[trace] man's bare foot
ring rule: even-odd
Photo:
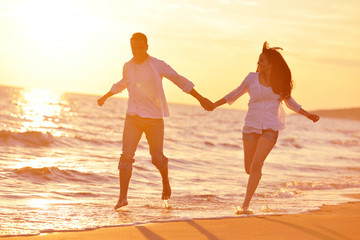
[[[119,199],[117,203],[114,208],[116,210],[117,210],[122,207],[128,205],[128,203],[127,199]]]
[[[170,199],[171,195],[171,190],[170,183],[168,182],[164,184],[163,182],[162,200],[166,200]]]

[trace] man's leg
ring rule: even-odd
[[[130,116],[126,116],[126,118],[123,133],[123,145],[122,152],[118,166],[119,172],[120,193],[118,202],[114,208],[117,209],[128,204],[127,199],[127,195],[129,184],[132,174],[132,165],[134,161],[135,152],[142,135],[141,125],[136,117]]]
[[[164,156],[163,151],[164,127],[164,123],[163,119],[152,119],[147,121],[148,123],[144,131],[149,145],[149,148],[152,159],[152,162],[160,172],[162,179],[163,188],[162,195],[162,199],[165,200],[169,199],[171,196],[171,189],[168,176],[168,159]]]

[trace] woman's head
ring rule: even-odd
[[[262,52],[259,58],[258,66],[258,70],[263,71],[270,71],[270,84],[274,93],[280,95],[281,100],[285,99],[291,96],[291,92],[293,87],[291,72],[286,62],[282,56],[277,50],[282,49],[277,47],[271,48],[269,47],[267,42],[264,42]]]

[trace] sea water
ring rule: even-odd
[[[117,201],[119,190],[117,166],[122,146],[122,134],[127,100],[113,97],[101,108],[96,105],[97,96],[54,92],[47,90],[0,87],[0,236],[36,234],[47,232],[91,229],[101,227],[186,219],[235,216],[235,208],[241,204],[245,195],[248,176],[244,170],[241,132],[246,111],[219,108],[212,112],[206,112],[200,106],[169,104],[171,116],[165,119],[164,153],[169,159],[169,172],[172,194],[167,207],[163,208],[161,198],[162,187],[160,174],[152,164],[145,136],[139,143],[128,195],[128,205],[116,213],[113,208]],[[343,194],[358,193],[360,188],[360,121],[323,118],[315,124],[301,115],[289,114],[287,118],[287,128],[280,132],[277,144],[266,160],[263,169],[263,176],[251,203],[254,214],[285,214],[305,212],[316,209],[325,204],[336,204],[351,200]]]

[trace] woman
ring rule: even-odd
[[[264,42],[262,52],[259,57],[257,72],[253,72],[249,73],[240,86],[218,101],[213,104],[215,108],[220,106],[226,103],[231,104],[241,96],[247,92],[250,96],[247,113],[243,130],[244,164],[246,173],[250,175],[248,181],[246,195],[242,207],[237,209],[237,214],[249,214],[253,213],[249,209],[249,203],[257,187],[262,175],[262,167],[265,160],[277,141],[278,131],[285,128],[285,113],[280,103],[284,101],[288,108],[306,117],[314,122],[319,121],[319,116],[310,113],[301,108],[291,96],[292,86],[291,71],[281,54],[277,50],[282,48],[269,48],[267,42]]]

